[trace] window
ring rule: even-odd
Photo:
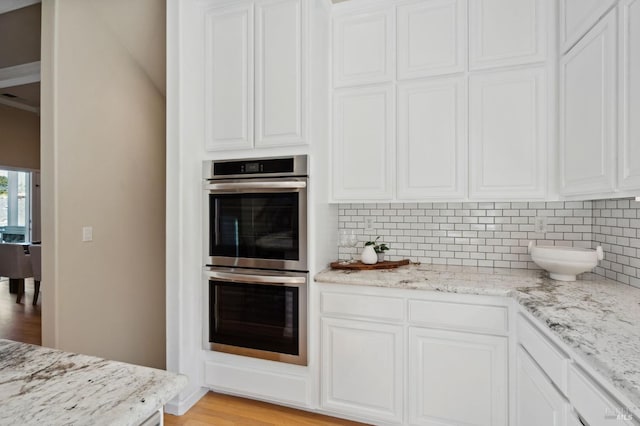
[[[0,169],[0,241],[5,242],[25,242],[30,240],[31,210],[31,173],[22,171],[4,170]]]

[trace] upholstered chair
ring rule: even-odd
[[[17,293],[18,293],[16,303],[20,303],[24,292],[24,279],[33,276],[30,255],[25,253],[24,246],[19,244],[0,244],[0,276],[11,278],[10,281],[17,281],[18,289]]]

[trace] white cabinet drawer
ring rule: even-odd
[[[323,292],[321,295],[321,311],[322,315],[335,315],[389,321],[404,321],[404,303],[403,299],[366,295],[359,295],[329,292]]]
[[[508,332],[508,311],[506,306],[492,306],[418,300],[408,300],[408,314],[410,323],[429,327],[462,330],[475,332],[504,334]]]
[[[569,361],[569,357],[539,331],[525,318],[521,315],[518,315],[517,322],[517,334],[519,342],[531,355],[542,369],[561,391],[566,394],[567,390],[566,386],[567,370]]]
[[[638,425],[632,421],[632,417],[628,409],[617,402],[612,398],[577,366],[574,364],[569,367],[568,390],[568,396],[572,404],[580,415],[590,426],[623,425]]]

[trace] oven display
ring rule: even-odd
[[[260,171],[260,164],[258,163],[246,163],[244,168],[246,173],[256,173]]]

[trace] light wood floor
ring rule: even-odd
[[[309,426],[320,425],[324,426],[341,425],[357,426],[363,424],[307,412],[290,408],[247,399],[209,392],[193,407],[183,416],[176,416],[165,414],[164,421],[166,426],[200,426],[209,425],[232,426],[240,425],[245,426]]]
[[[25,293],[20,304],[16,304],[16,294],[9,294],[9,279],[2,278],[0,281],[0,338],[38,345],[41,345],[41,312],[40,297],[37,306],[32,305],[34,286],[32,278],[25,280]]]

